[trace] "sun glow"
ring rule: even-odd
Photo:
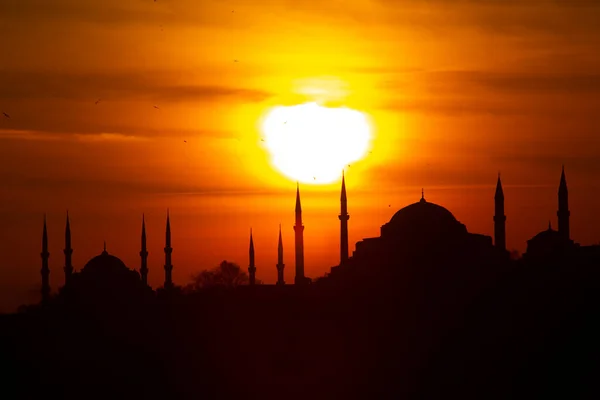
[[[273,108],[266,117],[262,126],[266,146],[271,154],[274,166],[286,176],[304,183],[325,184],[333,182],[338,179],[347,165],[363,158],[369,147],[371,132],[369,123],[364,113],[344,107],[332,108],[321,106],[315,103],[306,103],[301,105]]]

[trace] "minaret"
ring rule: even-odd
[[[48,264],[49,255],[48,248],[48,240],[46,222],[46,215],[44,215],[43,235],[42,240],[42,250],[41,254],[42,262],[41,274],[42,278],[42,286],[41,288],[42,302],[46,302],[50,296],[50,291],[49,276],[50,272]]]
[[[73,251],[71,247],[71,235],[69,217],[67,210],[66,222],[65,239],[65,250],[64,248],[65,262],[64,270],[65,276],[65,286],[69,284],[73,272],[72,259],[72,255]]]
[[[142,224],[141,243],[141,248],[140,255],[141,259],[140,276],[143,283],[147,285],[147,274],[148,276],[147,258],[148,254],[147,249],[146,242],[145,219],[143,214]]]
[[[248,267],[249,275],[249,283],[251,286],[255,285],[255,274],[256,270],[255,263],[255,257],[254,246],[253,242],[252,229],[250,231],[250,236],[249,257],[249,269]]]
[[[570,240],[570,228],[569,223],[570,213],[568,203],[568,192],[565,174],[563,164],[560,183],[558,193],[558,210],[557,214],[558,218],[558,231],[561,236],[566,240]]]
[[[164,249],[165,255],[165,266],[164,264],[165,275],[164,288],[169,289],[173,287],[172,278],[172,271],[173,267],[171,263],[171,256],[172,252],[171,241],[171,237],[170,222],[169,211],[167,210],[166,235],[166,245]]]
[[[348,221],[350,217],[347,211],[347,200],[345,182],[344,172],[343,171],[342,179],[341,196],[340,200],[341,204],[341,211],[338,217],[340,221],[340,264],[342,264],[348,260]]]
[[[284,276],[284,268],[285,266],[283,262],[283,249],[282,238],[281,229],[281,225],[280,223],[279,230],[278,253],[278,262],[276,266],[277,268],[278,276],[277,285],[285,285]]]
[[[295,211],[295,224],[294,228],[295,234],[295,284],[302,284],[306,282],[304,274],[304,264],[303,241],[303,235],[304,227],[302,224],[302,212],[301,208],[299,188],[299,184],[297,184],[297,191]]]
[[[504,196],[499,172],[497,183],[495,195],[495,214],[493,219],[494,221],[494,227],[495,247],[502,251],[506,251],[506,235],[505,230],[506,218],[504,208]]]

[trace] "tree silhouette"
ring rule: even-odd
[[[510,251],[510,259],[515,261],[520,259],[521,257],[521,255],[519,251],[515,249],[514,249]]]
[[[244,271],[241,270],[240,266],[232,262],[224,260],[217,266],[211,269],[203,271],[197,274],[192,276],[192,283],[189,284],[187,289],[192,291],[214,287],[222,287],[231,288],[243,285],[248,284],[249,280],[248,274]]]

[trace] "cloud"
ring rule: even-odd
[[[125,100],[136,99],[182,101],[203,101],[226,100],[232,102],[260,102],[270,98],[273,94],[263,90],[212,85],[190,84],[173,84],[179,74],[164,72],[118,72],[96,73],[67,73],[16,71],[3,71],[0,75],[0,100],[33,99],[60,99],[75,100],[106,99]]]
[[[426,84],[432,91],[447,90],[471,90],[482,89],[507,93],[544,95],[549,93],[570,94],[593,94],[600,93],[600,74],[594,73],[555,73],[543,71],[516,72],[475,71],[448,71],[430,72],[422,74],[425,79]]]
[[[539,115],[544,114],[549,118],[559,118],[567,115],[594,116],[600,109],[600,73],[566,73],[468,70],[460,71],[430,71],[415,73],[407,77],[401,73],[379,84],[379,89],[388,96],[388,100],[382,102],[381,108],[399,111],[432,113],[456,116],[474,114],[505,115]],[[410,93],[411,95],[398,98],[395,93]],[[569,102],[556,100],[569,97]]]

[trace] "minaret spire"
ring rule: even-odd
[[[167,208],[166,236],[166,244],[164,249],[165,255],[165,266],[164,264],[165,275],[164,288],[169,289],[173,287],[172,278],[172,271],[173,267],[171,261],[172,248],[171,245],[171,237],[170,220],[169,211]]]
[[[295,213],[295,224],[294,228],[295,234],[295,284],[302,284],[306,283],[306,279],[304,275],[304,258],[303,235],[304,227],[302,223],[302,212],[301,208],[299,188],[299,184],[297,182],[297,191]]]
[[[66,221],[65,238],[65,249],[64,247],[65,263],[64,269],[65,277],[65,286],[69,284],[73,272],[72,259],[72,255],[73,251],[71,245],[71,234],[69,216],[67,209]]]
[[[278,285],[285,285],[284,276],[284,268],[285,266],[283,262],[283,245],[282,241],[281,224],[279,226],[278,253],[278,262],[276,266],[278,274],[277,286]]]
[[[349,253],[348,246],[348,221],[350,217],[347,211],[347,198],[344,172],[342,175],[341,198],[340,196],[341,209],[340,214],[338,217],[340,221],[340,265],[347,261]]]
[[[147,285],[147,277],[148,273],[147,260],[148,253],[147,250],[146,238],[145,221],[145,217],[143,213],[142,218],[142,223],[141,244],[141,248],[140,255],[141,259],[140,276],[143,283]]]
[[[44,213],[44,219],[42,241],[42,253],[41,251],[42,265],[41,271],[42,283],[41,290],[42,302],[46,302],[49,300],[50,294],[49,276],[50,272],[48,264],[48,261],[50,254],[48,251],[48,240],[46,220],[46,216]]]
[[[256,270],[255,263],[255,256],[253,238],[252,231],[252,227],[250,230],[250,235],[249,256],[249,269],[248,267],[249,275],[249,283],[251,286],[255,285],[255,274]]]
[[[570,213],[568,203],[568,192],[566,179],[565,172],[563,164],[562,170],[558,193],[558,209],[557,213],[558,219],[558,231],[561,236],[566,240],[570,240],[570,221],[569,223]]]
[[[498,173],[497,185],[494,198],[495,202],[494,228],[495,244],[496,248],[502,251],[506,251],[506,237],[505,228],[506,220],[504,204],[504,196],[500,177],[500,173]]]

